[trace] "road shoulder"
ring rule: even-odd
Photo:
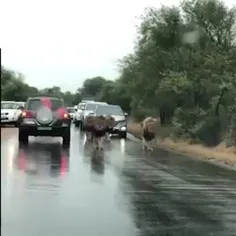
[[[202,145],[196,144],[187,144],[189,143],[183,141],[175,142],[168,138],[163,139],[157,138],[156,147],[158,148],[165,149],[165,150],[177,153],[186,155],[187,156],[195,157],[200,159],[208,161],[213,162],[216,164],[222,165],[234,168],[236,168],[236,149],[235,147],[229,148],[227,148],[222,144],[218,146],[213,148],[209,148]],[[128,132],[138,140],[141,136],[141,129],[139,124],[137,123],[129,122],[128,125]],[[129,138],[133,141],[134,141],[134,138]]]

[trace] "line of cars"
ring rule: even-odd
[[[120,106],[116,105],[109,104],[104,102],[90,101],[84,101],[82,100],[77,106],[75,109],[75,112],[73,116],[73,121],[75,125],[75,126],[80,127],[81,130],[84,131],[86,117],[89,115],[96,115],[94,116],[101,115],[106,115],[104,116],[110,115],[114,117],[115,119],[115,126],[112,131],[111,134],[115,134],[119,135],[120,138],[126,138],[127,136],[127,123],[126,118],[128,114],[124,112],[123,111]]]
[[[29,99],[25,102],[1,101],[1,124],[13,124],[19,127],[18,138],[20,144],[27,144],[29,136],[43,136],[62,137],[64,146],[68,146],[70,143],[70,134],[71,120],[84,131],[85,122],[87,115],[111,115],[115,118],[116,124],[111,134],[117,134],[122,138],[126,138],[127,132],[126,118],[127,114],[123,112],[120,106],[107,104],[103,102],[87,101],[82,101],[76,108],[72,107],[65,107],[64,100],[60,97],[44,95],[38,95],[27,98]]]
[[[25,105],[25,102],[6,101],[1,101],[1,124],[11,124],[17,127],[21,112]]]

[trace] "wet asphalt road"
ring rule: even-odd
[[[160,235],[164,236],[206,236],[210,235],[231,236],[236,235],[236,172],[228,170],[209,164],[192,160],[160,150],[148,155],[142,151],[138,143],[116,139],[106,145],[104,156],[100,153],[97,159],[93,159],[89,145],[84,147],[84,136],[79,130],[72,128],[72,142],[69,150],[62,149],[59,138],[31,138],[29,146],[25,148],[18,148],[17,134],[18,130],[14,128],[2,128],[1,133],[1,177],[2,235],[7,236],[96,236],[156,236]]]

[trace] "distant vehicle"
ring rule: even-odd
[[[67,107],[67,110],[72,120],[74,118],[75,112],[75,108],[73,107]]]
[[[98,105],[105,105],[103,106],[109,105],[105,102],[88,102],[86,103],[85,104],[84,109],[82,111],[80,117],[80,124],[81,124],[80,126],[81,130],[85,131],[84,130],[84,122],[86,118],[90,113],[94,113],[97,106]]]
[[[25,108],[22,112],[19,121],[19,142],[23,144],[28,144],[28,136],[59,136],[63,138],[63,145],[70,145],[70,134],[71,118],[64,105],[64,100],[58,97],[54,96],[35,96],[29,98],[25,104]]]
[[[1,101],[1,124],[12,124],[16,126],[16,128],[18,124],[18,120],[20,112],[17,108],[16,102],[12,101]]]
[[[73,121],[76,127],[80,127],[79,126],[81,122],[81,114],[85,107],[86,102],[85,104],[85,102],[82,102],[77,105],[77,109],[75,113]]]
[[[112,134],[118,134],[120,138],[126,138],[127,136],[127,124],[126,117],[128,114],[123,112],[123,111],[120,106],[116,105],[97,105],[95,111],[91,114],[98,115],[106,115],[104,116],[110,115],[114,117],[115,119],[115,124],[116,124],[111,133]]]
[[[16,102],[16,104],[18,111],[18,120],[19,120],[21,113],[25,106],[25,102]]]

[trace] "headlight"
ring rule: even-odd
[[[120,128],[121,131],[126,131],[126,126],[123,126],[121,127]]]

